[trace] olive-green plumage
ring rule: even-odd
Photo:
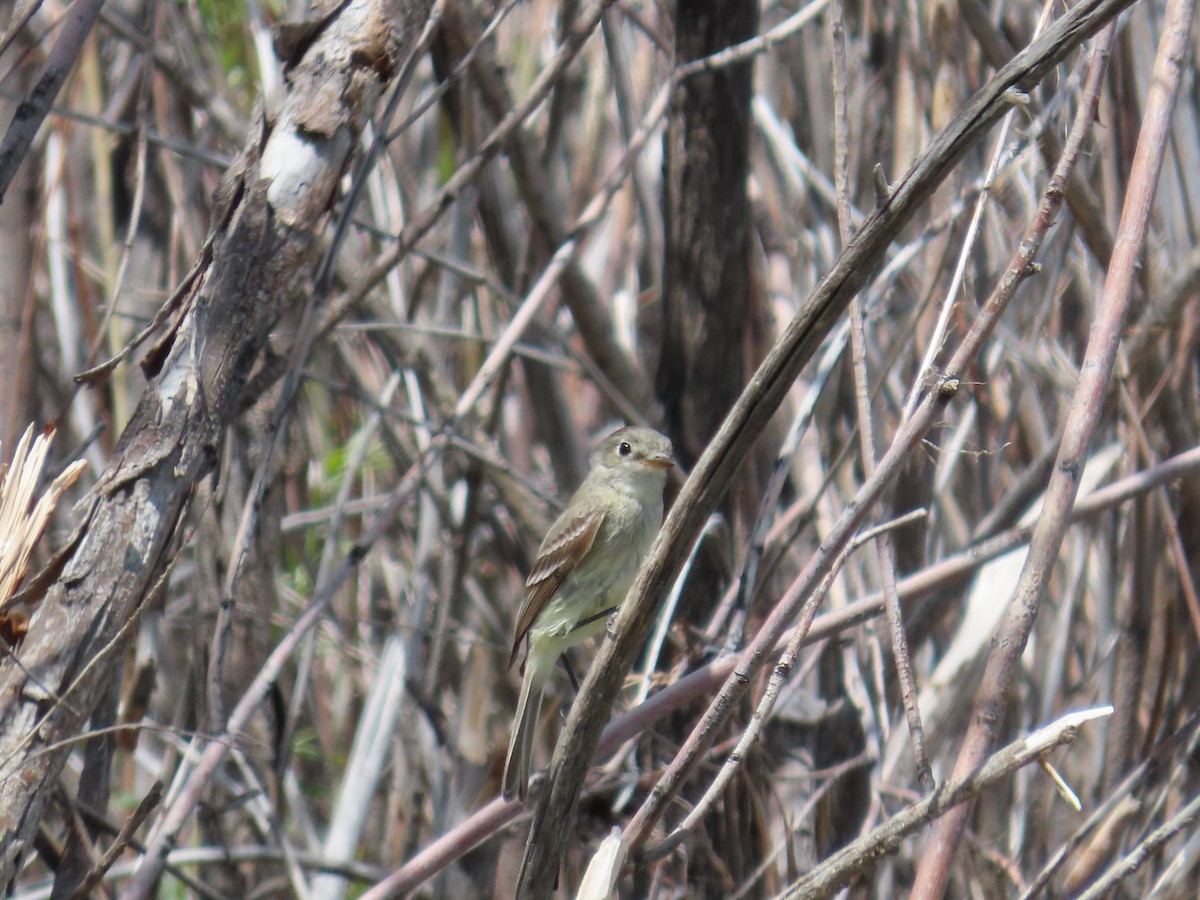
[[[650,429],[625,427],[606,437],[592,456],[590,472],[544,538],[525,587],[510,658],[510,667],[525,646],[524,674],[504,771],[503,792],[506,798],[527,796],[534,728],[540,713],[542,692],[560,655],[572,646],[604,630],[608,611],[620,606],[663,519],[662,497],[673,451],[669,439]]]

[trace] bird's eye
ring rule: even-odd
[[[627,442],[621,442],[618,447],[618,454],[623,457],[626,457],[630,455],[632,451],[631,445]]]

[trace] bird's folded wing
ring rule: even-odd
[[[592,548],[604,518],[604,513],[596,511],[556,522],[542,543],[533,569],[527,579],[521,608],[517,617],[514,639],[509,661],[510,668],[516,660],[522,642],[531,627],[563,581]]]

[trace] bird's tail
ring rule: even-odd
[[[543,661],[532,651],[527,660],[510,739],[503,777],[503,795],[506,800],[518,796],[522,802],[527,798],[534,735],[540,712],[546,675]]]

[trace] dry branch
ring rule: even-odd
[[[374,900],[401,895],[415,889],[520,815],[520,803],[496,799],[432,842],[363,896]],[[597,760],[652,727],[657,721],[716,690],[732,673],[738,658],[729,655],[698,668],[608,723],[596,748]],[[908,606],[968,577],[986,563],[1019,547],[1033,534],[1031,525],[998,534],[958,555],[946,558],[926,571],[912,574],[898,583],[897,589],[900,601]],[[1073,509],[1072,522],[1081,522],[1200,469],[1200,447],[1146,471],[1115,482],[1083,498]],[[842,633],[884,612],[884,597],[879,593],[848,604],[843,609],[817,617],[804,636],[798,627],[783,635],[772,652],[771,660],[799,638],[803,647]]]
[[[506,664],[515,602],[539,536],[580,478],[588,438],[667,409],[687,414],[663,427],[681,449],[728,411],[707,377],[665,379],[681,320],[721,383],[742,384],[774,340],[784,339],[696,479],[672,528],[704,520],[703,535],[656,570],[669,596],[596,748],[575,819],[551,823],[567,839],[557,893],[574,896],[587,860],[614,848],[597,876],[624,896],[776,898],[813,873],[837,871],[874,895],[907,895],[928,838],[925,827],[855,860],[837,854],[892,834],[893,814],[925,798],[892,664],[907,636],[932,773],[949,774],[996,627],[1028,553],[1109,262],[1167,0],[1144,1],[1118,20],[1108,76],[1098,76],[1102,44],[1077,46],[1035,84],[1022,81],[933,149],[939,172],[922,149],[981,86],[1069,4],[760,2],[760,36],[689,63],[690,43],[674,5],[449,0],[369,78],[361,115],[334,142],[348,153],[325,200],[283,222],[258,174],[309,159],[288,149],[328,129],[319,106],[293,100],[346,88],[336,58],[311,82],[300,72],[353,10],[400,0],[316,1],[311,22],[279,25],[278,5],[247,3],[241,24],[214,20],[212,3],[107,4],[0,207],[0,359],[6,363],[5,450],[30,420],[58,424],[38,492],[80,455],[106,481],[71,515],[87,484],[65,489],[14,597],[0,604],[0,641],[15,641],[36,610],[28,643],[0,643],[0,726],[1,800],[55,786],[9,891],[29,899],[86,890],[122,844],[121,824],[157,778],[166,797],[91,890],[233,895],[512,897],[532,810],[495,800],[517,682]],[[973,801],[949,890],[983,897],[1079,893],[1099,876],[1130,894],[1179,891],[1200,855],[1185,818],[1198,789],[1200,482],[1200,277],[1200,110],[1176,106],[1137,284],[1144,296],[1099,415],[1081,489],[995,741],[999,747],[1078,707],[1114,707],[1054,760],[1083,809],[1069,807],[1037,768],[1016,770]],[[0,108],[12,113],[40,75],[73,7],[20,0],[0,44]],[[715,316],[673,318],[664,272],[709,291],[748,237],[750,284],[709,296]],[[914,508],[923,518],[893,535],[894,552],[850,552],[878,524]],[[128,570],[85,641],[74,633],[113,566]],[[745,178],[718,149],[743,122],[751,129]],[[730,66],[750,64],[754,86],[726,104]],[[846,280],[813,286],[824,273],[871,280],[845,316]],[[548,713],[534,743],[547,760],[563,729]],[[701,140],[680,142],[685,95],[695,102]],[[887,182],[922,158],[894,202]],[[722,232],[728,203],[751,213]],[[1011,123],[978,139],[994,110]],[[832,321],[815,365],[803,361]],[[158,340],[139,373],[134,352]],[[882,618],[902,608],[903,632]]]
[[[895,187],[885,203],[865,221],[853,241],[805,303],[755,375],[696,466],[663,527],[614,626],[615,638],[604,643],[573,707],[549,769],[549,788],[540,799],[531,828],[519,888],[521,898],[548,897],[571,830],[562,826],[570,820],[595,747],[621,681],[632,664],[666,586],[674,576],[700,526],[727,489],[732,476],[798,374],[882,258],[888,244],[960,158],[1009,107],[1010,91],[1028,91],[1050,68],[1129,4],[1123,0],[1079,3],[991,80],[927,149]],[[634,846],[640,844],[683,779],[713,739],[716,725],[723,721],[733,700],[746,684],[746,673],[738,673],[714,704],[711,715],[696,727],[687,747],[654,790],[643,812],[625,828]],[[741,655],[748,668],[756,671],[776,637],[768,624],[769,642],[753,645]],[[835,545],[819,553],[810,569],[814,584],[822,576],[837,550]],[[866,506],[848,520],[842,539],[848,540]],[[772,619],[790,620],[794,609],[781,606]]]
[[[928,796],[892,817],[881,826],[839,851],[789,887],[779,900],[796,900],[827,897],[884,854],[894,851],[904,837],[950,810],[970,800],[1022,767],[1040,759],[1056,747],[1074,742],[1078,727],[1093,719],[1111,715],[1111,706],[1069,714],[1022,740],[1013,743],[992,754],[973,772],[954,778],[932,791]]]
[[[227,426],[242,411],[244,385],[266,349],[269,330],[302,292],[311,271],[313,243],[326,221],[351,152],[374,105],[427,16],[430,3],[375,0],[354,0],[331,18],[309,24],[311,42],[303,55],[289,61],[290,89],[276,120],[258,122],[244,150],[222,183],[210,238],[211,253],[186,299],[186,312],[160,344],[154,376],[92,496],[89,523],[62,575],[35,616],[16,665],[9,659],[0,671],[0,881],[8,884],[40,821],[69,748],[45,749],[80,733],[119,666],[96,663],[121,658],[139,610],[174,558],[181,518],[195,485],[212,469]]]
[[[997,634],[954,771],[960,776],[978,766],[994,744],[1020,657],[1028,641],[1069,521],[1091,438],[1099,420],[1132,292],[1166,147],[1168,127],[1188,47],[1188,38],[1194,3],[1184,0],[1170,3],[1154,71],[1154,79],[1130,176],[1130,183],[1105,284],[1090,335],[1079,378],[1064,427],[1064,434],[1043,508],[1014,596],[1009,600],[1008,613]],[[914,887],[914,897],[931,900],[944,896],[949,882],[951,866],[969,807],[961,807],[936,824],[928,852],[923,855]]]

